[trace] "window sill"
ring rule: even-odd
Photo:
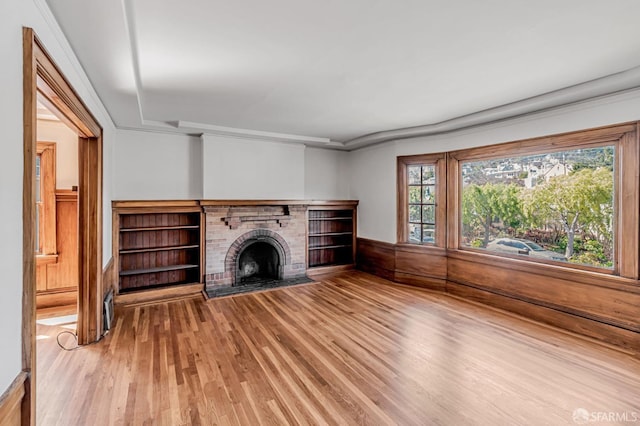
[[[38,266],[50,264],[56,264],[58,260],[58,255],[56,254],[50,254],[48,255],[36,255],[36,265]]]

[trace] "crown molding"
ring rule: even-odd
[[[350,150],[394,140],[427,136],[452,132],[466,128],[487,124],[570,105],[640,87],[640,66],[628,70],[572,86],[496,107],[432,124],[397,129],[373,133],[352,139],[344,142],[344,146]]]
[[[139,50],[136,35],[136,26],[133,17],[133,6],[129,0],[121,0],[123,16],[126,32],[132,63],[135,87],[136,98],[140,123],[144,126],[145,122],[143,111],[143,102],[142,83],[139,62]]]
[[[174,125],[179,129],[183,129],[187,131],[201,131],[208,134],[239,137],[244,138],[260,139],[279,142],[297,142],[305,144],[318,145],[333,145],[331,144],[343,145],[338,143],[333,142],[328,138],[289,134],[237,128],[185,121],[179,121]]]
[[[433,124],[402,128],[369,134],[343,142],[333,141],[328,138],[306,136],[227,127],[209,124],[184,121],[164,122],[145,120],[142,124],[149,129],[162,130],[167,132],[193,134],[203,133],[243,138],[260,139],[269,141],[302,143],[306,145],[335,150],[351,151],[386,142],[442,134],[447,134],[488,125],[496,124],[510,120],[521,119],[568,108],[579,108],[588,103],[603,101],[614,96],[640,88],[640,67],[635,67],[628,70],[544,94]]]

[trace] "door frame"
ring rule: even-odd
[[[82,345],[97,341],[102,334],[102,297],[103,293],[102,272],[102,162],[102,128],[62,73],[37,37],[33,29],[23,27],[23,131],[24,154],[23,185],[23,277],[22,370],[26,373],[25,394],[22,405],[22,424],[35,424],[35,384],[36,314],[35,209],[35,173],[37,110],[37,93],[39,92],[64,116],[65,122],[76,129],[79,135],[78,238],[79,283],[78,288],[78,314],[77,331],[78,343]]]

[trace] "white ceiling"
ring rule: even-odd
[[[374,133],[419,126],[417,134],[441,123],[625,71],[611,86],[615,91],[640,85],[640,29],[640,1],[634,0],[348,0],[183,0],[126,0],[116,1],[46,0],[116,125],[125,128],[163,128],[187,132],[199,131],[260,135],[311,143],[333,142],[329,145],[350,148],[381,140],[386,135],[361,137]],[[576,100],[568,90],[547,95],[551,103],[532,103],[528,108],[513,108],[511,115]],[[582,90],[582,97],[601,94]]]

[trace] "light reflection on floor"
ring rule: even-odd
[[[72,315],[68,315],[49,318],[43,318],[36,321],[37,324],[51,326],[62,326],[68,329],[68,325],[73,324],[74,329],[77,322],[77,314]]]

